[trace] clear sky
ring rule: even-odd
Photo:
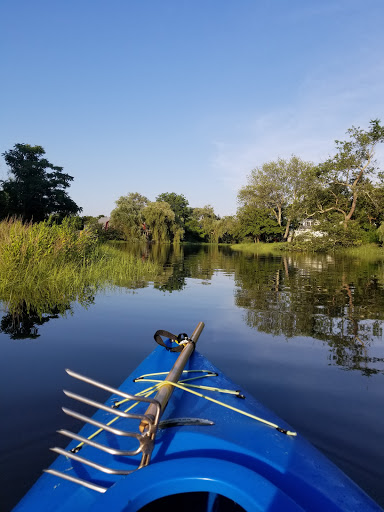
[[[31,0],[1,0],[0,5],[0,154],[19,142],[44,146],[48,159],[74,177],[69,193],[86,215],[110,214],[117,198],[130,192],[139,192],[152,200],[163,191],[184,194],[192,207],[211,204],[220,216],[236,213],[236,194],[252,169],[278,157],[289,158],[291,154],[317,162],[333,153],[335,139],[343,139],[347,129],[353,125],[367,128],[370,118],[384,119],[384,0]],[[0,158],[0,179],[7,178],[7,167]],[[384,168],[383,149],[377,155]]]

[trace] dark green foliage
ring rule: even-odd
[[[8,195],[2,190],[0,190],[0,219],[2,219],[8,216]]]
[[[189,208],[189,204],[187,199],[181,194],[179,195],[173,192],[171,193],[163,193],[157,196],[156,199],[157,202],[167,202],[170,206],[172,210],[175,214],[175,221],[179,224],[184,227],[189,218],[191,214],[191,208]]]
[[[205,236],[201,227],[198,220],[192,214],[186,223],[185,228],[185,240],[189,242],[197,243],[201,243],[205,242]]]
[[[312,190],[312,194],[306,197],[308,205],[307,212],[312,209],[312,214],[317,214],[325,215],[329,212],[336,212],[346,226],[355,217],[356,211],[363,199],[376,205],[374,209],[378,207],[378,195],[374,192],[375,186],[374,181],[370,181],[379,171],[377,164],[374,159],[376,145],[384,142],[384,127],[380,125],[380,120],[370,120],[370,127],[367,131],[354,127],[346,131],[350,139],[346,141],[336,141],[336,155],[318,165],[316,173],[317,177],[317,182]]]
[[[270,210],[266,208],[257,208],[250,205],[246,205],[238,210],[238,232],[243,239],[249,237],[251,237],[255,242],[266,241],[272,241],[282,235],[283,229],[272,216]]]
[[[193,208],[191,218],[192,222],[189,223],[189,228],[194,230],[196,236],[200,237],[201,241],[211,243],[218,243],[220,236],[220,218],[216,215],[212,206],[211,205],[207,205],[202,208]]]
[[[40,146],[31,146],[27,144],[15,144],[14,148],[3,153],[5,161],[9,168],[9,179],[1,181],[3,189],[0,200],[0,213],[2,218],[9,216],[20,217],[24,220],[43,221],[53,214],[61,219],[68,215],[74,215],[82,210],[69,196],[66,191],[74,177],[64,173],[62,167],[52,165],[48,160],[43,157],[45,150]]]
[[[307,232],[294,236],[294,248],[302,250],[329,250],[338,247],[349,247],[378,241],[380,233],[376,230],[384,221],[384,191],[383,176],[374,158],[376,146],[384,141],[384,128],[378,119],[370,121],[368,130],[354,127],[347,130],[348,141],[336,141],[336,155],[315,166],[293,156],[289,162],[280,158],[275,162],[268,162],[253,170],[248,179],[248,185],[240,190],[238,198],[242,206],[237,215],[240,223],[239,233],[244,237],[251,236],[258,241],[271,226],[262,221],[265,215],[260,208],[269,209],[280,226],[285,225],[284,239],[288,239],[290,226],[297,225],[306,218],[317,219],[322,224],[316,227],[314,231],[321,231],[322,235]]]

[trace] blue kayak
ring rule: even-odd
[[[73,401],[73,408],[63,411],[84,424],[78,434],[65,430],[58,431],[71,440],[66,449],[52,448],[59,455],[51,467],[47,469],[14,510],[20,511],[147,512],[167,509],[186,511],[248,511],[289,512],[378,511],[383,510],[339,469],[281,419],[236,385],[194,348],[205,324],[200,322],[191,337],[158,331],[154,337],[160,344],[122,384],[116,389],[69,370],[75,391],[79,380],[83,395],[73,391],[64,391]],[[96,397],[100,390],[108,391],[111,397],[103,404]],[[85,405],[96,412],[87,417],[84,413]],[[86,397],[83,389],[89,389],[92,399]]]

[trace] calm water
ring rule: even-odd
[[[48,448],[55,445],[64,446],[68,443],[54,432],[60,427],[78,430],[79,425],[61,412],[61,405],[70,403],[60,390],[73,387],[63,369],[71,368],[114,386],[118,385],[154,347],[153,333],[160,328],[176,332],[192,332],[199,320],[207,324],[197,348],[238,383],[276,412],[334,461],[384,507],[384,346],[383,333],[384,311],[384,267],[382,262],[326,256],[247,256],[235,253],[224,247],[195,246],[173,249],[165,246],[144,249],[133,248],[142,257],[159,261],[165,270],[155,283],[142,283],[134,289],[116,289],[101,293],[90,292],[83,305],[74,303],[51,305],[41,319],[36,311],[24,312],[22,303],[17,315],[3,310],[0,336],[1,358],[1,433],[0,472],[1,511],[7,511],[19,500],[55,456]]]

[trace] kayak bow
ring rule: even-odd
[[[58,432],[72,440],[66,450],[56,447],[51,449],[59,455],[16,507],[14,511],[39,511],[145,512],[168,509],[217,511],[324,512],[381,511],[380,507],[330,461],[273,413],[236,385],[194,348],[204,326],[201,321],[191,336],[172,336],[163,342],[159,330],[154,337],[162,347],[157,347],[125,381],[118,390],[70,370],[68,375],[97,389],[108,391],[111,395],[105,404],[73,392],[65,391],[67,396],[78,403],[95,408],[97,412],[91,417],[68,408],[62,408],[66,414],[85,424],[78,435],[64,428]]]

